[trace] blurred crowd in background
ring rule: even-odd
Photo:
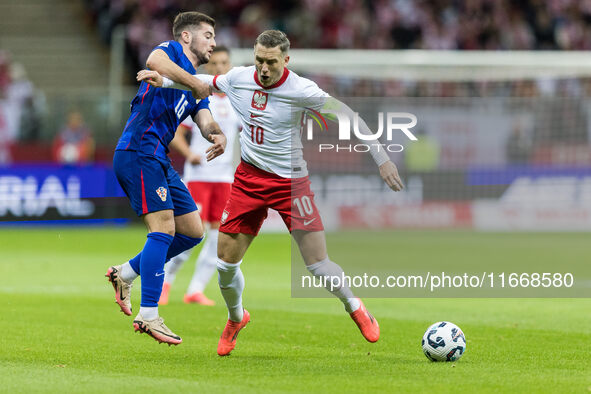
[[[257,2],[242,0],[83,0],[91,29],[108,48],[113,30],[124,25],[130,76],[140,69],[152,48],[160,42],[171,39],[171,23],[178,11],[196,9],[216,18],[216,42],[230,47],[250,47],[259,33],[265,29],[282,29],[290,38],[293,48],[426,49],[494,50],[591,50],[591,0],[333,0],[261,0]],[[512,97],[541,98],[564,97],[570,99],[540,107],[541,113],[535,124],[543,123],[547,126],[535,132],[515,131],[514,139],[521,142],[508,147],[507,156],[523,163],[528,157],[520,146],[527,146],[534,142],[561,139],[575,143],[588,141],[586,109],[577,98],[591,97],[591,79],[540,80],[493,82],[438,82],[358,79],[312,74],[308,76],[330,93],[337,96],[430,97]],[[64,112],[60,125],[41,136],[43,112],[47,110],[41,92],[36,91],[27,77],[23,66],[11,60],[8,53],[0,52],[0,163],[11,161],[11,144],[52,138],[44,144],[51,146],[51,158],[58,162],[77,163],[91,162],[94,158],[95,146],[92,130],[94,125],[85,125],[84,114],[75,105]],[[554,127],[556,115],[572,126],[565,130],[560,122]],[[112,142],[114,146],[120,131],[113,131]],[[96,146],[108,152],[113,146]]]
[[[261,30],[278,29],[285,31],[291,40],[293,48],[425,49],[496,50],[527,50],[531,49],[584,50],[591,49],[591,1],[587,0],[331,0],[286,0],[282,1],[264,0],[254,2],[245,0],[207,0],[196,2],[189,0],[85,0],[104,41],[108,42],[113,28],[121,23],[127,25],[127,39],[140,64],[154,45],[169,39],[172,20],[179,10],[190,10],[198,6],[199,10],[213,16],[217,20],[216,32],[218,41],[229,47],[250,47]]]

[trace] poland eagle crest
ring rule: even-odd
[[[268,97],[268,93],[257,90],[256,89],[253,95],[251,106],[256,109],[260,110],[264,110],[266,108]]]

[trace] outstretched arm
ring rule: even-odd
[[[216,157],[224,153],[227,141],[225,136],[217,122],[215,122],[209,110],[204,108],[198,111],[194,118],[195,122],[201,131],[203,137],[214,144],[206,150],[207,155],[206,157],[207,161],[210,161]]]
[[[378,139],[375,144],[369,144],[370,149],[369,151],[378,167],[380,175],[384,181],[392,190],[397,191],[403,190],[404,186],[400,178],[396,165],[390,159],[385,151],[384,146],[380,144]],[[355,115],[354,111],[344,103],[337,99],[332,97],[328,97],[320,111],[328,119],[334,121],[338,121],[338,116],[345,116],[349,119],[354,119]],[[358,118],[359,133],[369,136],[373,134],[363,119]]]
[[[185,83],[180,83],[168,78],[153,70],[142,70],[137,73],[136,79],[139,81],[143,81],[155,87],[170,88],[189,91],[193,91],[192,87]],[[211,75],[198,74],[196,75],[191,75],[191,78],[199,83],[202,83],[206,84],[210,92],[212,91],[221,92],[216,86],[214,82],[215,77]]]
[[[146,61],[146,67],[162,75],[166,75],[173,81],[185,85],[192,93],[195,98],[203,99],[209,96],[211,93],[209,86],[201,81],[194,78],[191,74],[184,70],[170,59],[166,52],[160,49],[156,49],[151,53]]]

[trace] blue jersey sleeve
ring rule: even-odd
[[[206,98],[201,100],[200,100],[198,104],[197,103],[197,108],[195,112],[196,114],[199,110],[204,109],[209,109],[209,103],[210,105],[209,97]]]
[[[178,64],[182,54],[182,46],[177,42],[172,40],[170,41],[166,41],[155,47],[152,51],[159,49],[164,51],[169,57],[172,61]]]
[[[190,112],[189,113],[189,117],[194,118],[201,109],[208,109],[209,111],[209,98],[204,98],[206,99],[199,100],[196,105],[192,107]]]

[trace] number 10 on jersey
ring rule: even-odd
[[[251,125],[249,125],[251,133],[251,140],[253,143],[255,142],[260,145],[263,144],[264,140],[264,130],[262,127]]]

